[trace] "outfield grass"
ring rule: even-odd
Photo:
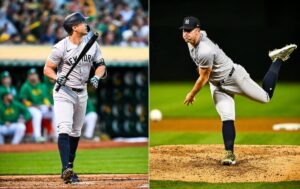
[[[222,132],[152,132],[150,136],[150,146],[165,145],[188,144],[223,144]],[[244,133],[246,132],[241,132],[236,135],[235,144],[254,144],[261,145],[259,144],[268,145],[300,145],[300,137],[299,133],[268,133],[250,132]]]
[[[173,181],[151,181],[150,183],[151,189],[194,189],[198,188],[205,189],[221,189],[219,188],[226,189],[299,189],[300,187],[300,182],[287,182],[269,183],[263,182],[265,183],[219,183],[217,184],[205,183],[185,182]]]
[[[74,170],[78,173],[140,173],[148,173],[148,147],[129,147],[127,148],[96,149],[90,150],[79,150],[76,157],[75,166]],[[15,174],[60,174],[61,166],[58,150],[51,152],[37,152],[15,153],[0,153],[0,175]]]
[[[150,109],[159,109],[162,111],[164,118],[190,118],[213,117],[219,117],[215,109],[208,85],[205,86],[198,94],[194,105],[187,107],[183,104],[186,94],[192,89],[194,82],[187,82],[157,83],[151,82],[150,89]],[[236,106],[236,115],[239,117],[300,117],[300,83],[280,83],[276,86],[276,90],[271,102],[267,104],[261,104],[237,95],[235,98]]]

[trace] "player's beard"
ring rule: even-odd
[[[184,38],[185,42],[188,43],[193,44],[194,41],[190,38]]]

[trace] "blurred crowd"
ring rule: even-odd
[[[26,141],[35,142],[45,142],[50,141],[57,142],[57,136],[55,118],[53,111],[53,103],[52,90],[54,84],[44,77],[43,81],[40,80],[38,72],[35,68],[30,68],[27,73],[27,79],[18,89],[12,85],[12,77],[8,71],[4,71],[0,73],[0,78],[1,82],[0,87],[0,145],[8,141],[13,144],[18,144],[25,140],[24,137],[27,137]],[[86,112],[82,137],[87,140],[95,140],[94,135],[98,117],[94,103],[90,100],[88,100]]]
[[[2,0],[0,3],[0,44],[6,43],[21,44],[55,44],[67,35],[62,26],[65,16],[73,12],[80,12],[89,17],[88,21],[93,30],[98,31],[101,35],[101,39],[100,43],[103,45],[112,45],[136,47],[141,47],[148,46],[149,25],[148,20],[148,12],[147,7],[143,7],[141,0],[55,0]]]

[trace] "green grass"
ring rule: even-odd
[[[222,132],[152,132],[150,136],[150,146],[164,145],[189,144],[223,144]],[[259,144],[270,145],[300,145],[300,137],[299,133],[261,133],[251,132],[247,133],[241,132],[237,134],[235,144],[254,144],[261,145]]]
[[[119,173],[123,174],[128,173],[148,173],[148,147],[129,147],[127,148],[115,148],[107,149],[85,150],[79,150],[77,153],[74,170],[78,173]],[[37,152],[15,153],[0,153],[0,175],[15,174],[60,174],[61,166],[59,154],[56,150],[52,152]]]
[[[218,117],[210,92],[208,85],[207,85],[200,91],[196,97],[196,102],[191,106],[187,107],[183,104],[186,94],[192,89],[194,82],[188,82],[154,83],[152,82],[150,86],[150,109],[160,109],[162,112],[164,117],[171,118],[190,118],[213,117]],[[247,98],[236,95],[235,99],[236,105],[236,116],[241,117],[300,117],[300,83],[280,83],[276,86],[276,90],[271,102],[267,104],[262,104],[252,101]]]
[[[204,189],[221,189],[219,188],[226,189],[299,189],[300,187],[300,182],[294,181],[296,182],[287,182],[269,183],[263,182],[265,183],[222,183],[218,184],[204,183],[186,182],[172,181],[150,181],[150,183],[151,189],[195,189],[199,188]]]

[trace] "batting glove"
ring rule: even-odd
[[[64,86],[67,80],[66,76],[61,75],[57,77],[56,81],[59,85]]]
[[[90,80],[90,82],[93,86],[96,90],[97,89],[99,84],[99,78],[97,76],[93,76]]]

